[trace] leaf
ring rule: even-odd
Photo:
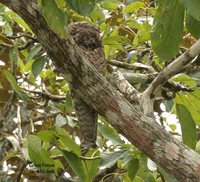
[[[89,15],[92,11],[95,5],[95,0],[83,0],[85,1],[81,0],[66,0],[66,1],[72,9],[78,13],[79,14],[85,16]]]
[[[200,21],[200,10],[199,12],[200,8],[200,1],[198,0],[180,0],[180,1],[184,6],[187,11],[187,13],[191,15],[193,17],[198,21]]]
[[[132,13],[139,10],[144,8],[145,4],[143,2],[135,1],[137,2],[133,2],[125,7],[123,10],[124,13]]]
[[[62,116],[63,115],[59,114],[56,116],[56,121],[55,126],[60,127],[66,124],[67,122],[67,118]]]
[[[119,159],[127,154],[128,150],[121,150],[119,151],[109,152],[105,152],[101,154],[101,157],[102,159],[100,163],[100,167],[110,167],[116,163]]]
[[[32,33],[32,31],[28,25],[27,25],[23,19],[12,11],[9,11],[4,14],[6,14],[13,20],[22,27],[28,31]]]
[[[13,75],[13,74],[6,70],[3,71],[3,72],[5,76],[11,85],[13,89],[18,95],[22,100],[27,101],[28,99],[28,95],[24,92],[22,91],[17,82],[14,76]]]
[[[45,141],[50,143],[55,141],[56,139],[54,135],[53,131],[49,130],[41,130],[43,131],[39,131],[37,134],[37,135],[40,139],[41,140]]]
[[[43,56],[41,57],[40,57],[33,62],[32,67],[32,73],[34,76],[36,78],[42,70],[45,64],[46,60],[44,56]]]
[[[176,104],[176,110],[181,126],[182,133],[183,143],[190,147],[190,148],[195,149],[197,141],[197,137],[196,126],[194,121],[190,113],[187,108],[183,105],[179,104]]]
[[[176,94],[175,102],[178,104],[181,104],[185,106],[189,111],[192,116],[192,117],[194,121],[197,125],[200,125],[200,116],[199,118],[200,112],[200,106],[199,102],[200,96],[200,90],[196,90],[190,93],[184,94],[185,93],[180,93]]]
[[[69,135],[65,129],[58,127],[56,127],[56,134],[63,146],[67,147],[68,149],[69,150],[70,150],[77,154],[78,155],[80,155],[80,148]]]
[[[10,48],[9,53],[9,58],[10,60],[13,65],[17,63],[18,63],[19,52],[16,44],[14,44],[14,46]]]
[[[104,0],[106,1],[102,1],[101,4],[102,8],[106,9],[111,10],[117,9],[121,3],[119,1],[115,0],[108,0],[110,1]]]
[[[44,14],[45,18],[52,30],[59,34],[62,38],[68,37],[66,35],[65,27],[67,24],[67,18],[66,14],[59,9],[55,1],[56,0],[41,0],[42,10],[42,11]]]
[[[196,83],[195,79],[191,77],[186,74],[181,73],[183,74],[179,74],[173,77],[172,80],[177,82],[181,82],[187,84],[187,86],[192,87],[196,87]]]
[[[70,113],[71,112],[74,110],[71,97],[69,90],[66,95],[66,111]]]
[[[199,21],[197,20],[189,14],[187,12],[186,19],[186,26],[190,33],[197,39],[199,39],[200,37],[200,30],[199,32],[200,28],[200,19]]]
[[[31,50],[26,58],[27,63],[28,62],[32,59],[33,59],[34,55],[35,57],[41,49],[42,48],[41,45],[37,45],[33,47],[32,46]]]
[[[87,176],[87,180],[85,181],[93,181],[93,178],[97,175],[99,171],[99,167],[100,159],[98,158],[99,159],[87,160],[84,161],[85,167],[87,169],[86,171],[87,175],[85,176]],[[96,152],[96,149],[92,149],[94,150],[89,150],[86,155],[86,157],[94,157],[97,155],[94,156],[94,152]]]
[[[44,170],[50,169],[50,170],[53,168],[47,165],[53,165],[54,163],[53,159],[50,158],[47,152],[41,145],[41,141],[38,136],[33,135],[29,135],[27,139],[28,141],[28,153],[31,160],[34,164],[37,164],[37,167]]]
[[[37,153],[39,153],[41,150],[41,141],[39,137],[34,135],[29,135],[27,138],[28,142],[28,146],[30,149],[31,147],[33,151]]]
[[[131,40],[124,36],[120,36],[116,35],[117,36],[108,36],[104,38],[103,37],[103,41],[102,39],[104,45],[113,45],[118,44],[119,45],[123,44],[127,45],[127,44],[131,45],[132,44]]]
[[[70,152],[65,150],[59,149],[62,151],[64,158],[65,158],[72,169],[76,174],[80,178],[81,182],[86,182],[86,174],[85,174],[83,165],[80,159],[77,155],[72,152]]]
[[[121,145],[125,143],[120,139],[119,134],[115,131],[117,130],[115,130],[107,124],[105,123],[103,124],[99,123],[98,126],[98,130],[103,136],[104,137],[109,140],[113,142],[114,144],[118,144]]]
[[[132,159],[128,164],[128,175],[131,180],[135,180],[134,179],[139,168],[139,160],[137,159]]]
[[[162,60],[166,60],[172,58],[178,52],[180,43],[181,43],[182,39],[183,26],[184,14],[184,9],[181,4],[179,4],[178,0],[170,0],[166,1],[159,1],[159,6],[156,12],[154,20],[154,25],[152,29],[151,37],[152,43],[152,47],[156,53]]]

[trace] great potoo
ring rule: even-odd
[[[100,73],[104,74],[105,64],[105,58],[103,49],[99,33],[100,33],[99,30],[92,26],[86,23],[82,23],[78,22],[80,23],[72,23],[68,25],[68,30],[70,34],[73,38],[75,42],[78,46],[80,50],[87,60],[92,63],[95,67]],[[75,88],[71,85],[71,95],[78,121],[82,135],[81,144],[82,153],[85,153],[89,148],[94,147],[96,146],[97,128],[98,113],[97,113],[93,107],[84,102],[84,101],[76,92]]]

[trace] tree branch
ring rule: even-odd
[[[189,181],[194,182],[200,180],[200,155],[184,145],[179,141],[175,139],[172,135],[168,133],[156,123],[156,121],[149,117],[145,116],[138,106],[130,104],[115,88],[110,85],[100,73],[91,65],[87,61],[78,49],[74,42],[70,37],[66,40],[62,39],[50,29],[38,7],[36,0],[0,0],[0,2],[7,6],[23,18],[37,36],[46,51],[52,58],[56,66],[63,74],[66,79],[73,85],[77,92],[84,100],[86,102],[94,107],[100,114],[104,116],[117,131],[123,135],[133,144],[139,149],[146,153],[150,158],[162,167],[168,172],[176,177],[180,181]],[[199,53],[200,49],[198,50],[189,52],[190,58]]]
[[[163,71],[161,71],[158,75],[145,91],[145,94],[150,95],[152,94],[156,87],[165,83],[168,79],[177,74],[189,63],[197,56],[200,54],[200,41],[199,39],[196,43],[180,56],[166,67]]]
[[[108,64],[115,66],[127,69],[134,70],[145,70],[149,72],[149,73],[153,73],[157,72],[153,69],[153,67],[145,65],[145,64],[140,63],[136,63],[130,64],[125,62],[121,62],[116,60],[111,60],[107,62],[110,63]]]

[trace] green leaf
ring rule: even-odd
[[[109,152],[105,152],[101,154],[101,157],[102,159],[100,163],[100,167],[110,167],[116,163],[119,159],[127,154],[128,150],[121,150],[119,151]]]
[[[190,93],[184,94],[185,93],[180,93],[176,94],[175,102],[178,104],[181,104],[185,106],[189,111],[192,116],[193,119],[197,125],[200,125],[200,116],[199,118],[200,112],[200,106],[199,102],[200,96],[200,90],[196,90]]]
[[[34,135],[30,135],[27,137],[28,143],[28,147],[32,149],[35,153],[39,153],[41,150],[41,141],[39,137]]]
[[[16,14],[12,11],[8,11],[6,14],[13,20],[22,27],[28,31],[32,33],[32,30],[30,28],[21,17]]]
[[[143,2],[135,1],[137,2],[133,2],[125,7],[123,10],[124,13],[131,13],[139,10],[144,8],[145,4]]]
[[[170,0],[166,1],[159,1],[159,6],[156,12],[154,20],[154,25],[152,29],[151,37],[152,43],[152,47],[156,53],[162,60],[166,60],[171,58],[176,55],[179,49],[179,46],[182,40],[183,25],[184,15],[184,9],[181,4],[179,4],[178,0]]]
[[[41,140],[45,141],[50,143],[55,141],[56,139],[54,135],[53,131],[49,130],[43,130],[39,132],[38,131],[37,135],[40,139]]]
[[[59,34],[62,38],[68,37],[66,35],[65,27],[67,23],[67,17],[64,12],[61,11],[61,9],[59,9],[55,1],[56,0],[41,0],[42,10],[42,11],[44,14],[45,18],[52,30]]]
[[[56,116],[56,121],[55,125],[56,127],[60,127],[66,124],[67,122],[67,118],[62,116],[63,115],[59,114]]]
[[[40,57],[33,62],[32,67],[32,73],[34,76],[36,78],[42,70],[45,64],[46,60],[44,56],[43,56],[41,57]]]
[[[34,55],[35,57],[41,49],[42,48],[41,45],[37,45],[33,47],[32,46],[31,50],[26,58],[27,63],[28,62],[33,59]]]
[[[62,145],[68,148],[68,150],[70,150],[77,154],[78,155],[80,155],[80,148],[69,135],[65,129],[58,127],[56,127],[56,136],[59,137],[59,141],[63,144]]]
[[[104,137],[109,140],[113,142],[114,144],[118,144],[121,145],[125,143],[120,139],[119,135],[116,131],[116,130],[111,127],[107,124],[105,123],[103,124],[99,123],[98,126],[98,130],[103,136]]]
[[[178,182],[174,177],[170,175],[166,172],[159,166],[158,165],[158,170],[162,175],[164,177],[165,181],[170,182]]]
[[[95,5],[95,0],[83,0],[85,1],[81,0],[66,0],[66,1],[72,9],[78,13],[79,14],[85,16],[89,15],[93,10],[93,9]]]
[[[194,121],[190,113],[187,108],[183,105],[179,104],[176,104],[176,110],[181,126],[182,133],[183,143],[190,147],[190,148],[195,149],[197,141],[197,137],[196,126]]]
[[[131,180],[132,181],[133,181],[139,168],[139,160],[137,159],[132,159],[128,164],[128,175]]]
[[[131,40],[124,36],[120,36],[116,35],[117,36],[108,36],[104,38],[103,37],[103,41],[102,39],[104,45],[116,45],[114,44],[119,45],[123,44],[127,45],[127,44],[131,45],[132,44]]]
[[[14,76],[13,75],[13,74],[6,70],[3,71],[3,72],[6,78],[9,82],[11,85],[13,89],[18,95],[22,100],[27,101],[28,99],[28,95],[24,92],[22,91],[17,82]]]
[[[10,48],[9,53],[9,58],[12,64],[14,65],[19,62],[18,61],[19,54],[18,49],[16,44],[14,44],[14,46]]]
[[[101,20],[105,20],[105,15],[103,11],[103,9],[101,9],[101,7],[97,5],[96,5],[93,10],[90,14],[91,19],[95,22],[95,21],[98,22],[99,20],[103,21]]]
[[[69,90],[66,95],[66,111],[70,113],[71,112],[74,110],[71,97]]]
[[[64,158],[65,158],[72,169],[76,174],[80,178],[81,182],[86,182],[86,174],[85,174],[83,165],[80,159],[77,155],[72,152],[71,152],[64,150],[60,149],[62,152],[64,156]]]
[[[49,169],[52,170],[52,167],[47,166],[51,164],[55,164],[54,163],[53,159],[50,158],[47,152],[41,145],[41,141],[38,136],[33,135],[29,135],[27,139],[28,141],[28,153],[31,160],[34,164],[37,164],[37,167],[41,169],[45,170]]]
[[[185,83],[187,86],[192,87],[196,87],[196,83],[195,79],[191,77],[186,74],[179,74],[175,76],[172,78],[173,81]]]
[[[86,170],[87,176],[86,174],[87,180],[85,181],[93,181],[93,178],[97,175],[99,171],[99,167],[100,159],[95,159],[91,160],[85,160],[84,162]],[[94,156],[93,155],[96,150],[96,149],[92,150],[91,150],[87,152],[86,157],[96,157]]]
[[[186,26],[189,31],[195,38],[199,39],[200,37],[200,30],[199,32],[200,28],[200,20],[197,20],[189,14],[187,12],[186,21]]]
[[[194,17],[197,21],[200,21],[200,10],[199,12],[200,8],[200,1],[198,0],[180,0],[180,1],[184,6],[187,11],[187,13]]]
[[[104,0],[106,1],[102,1],[101,4],[102,8],[106,9],[111,10],[117,9],[121,3],[119,1],[115,0],[108,0],[110,1]]]

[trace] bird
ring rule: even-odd
[[[67,30],[74,40],[74,41],[79,48],[80,51],[84,56],[97,70],[99,72],[103,75],[105,74],[105,67],[106,63],[105,58],[104,51],[101,40],[100,33],[99,29],[85,22],[74,22],[76,23],[71,23],[67,26]],[[98,119],[98,113],[92,106],[87,104],[78,94],[72,84],[70,87],[71,96],[75,111],[78,120],[78,124],[81,132],[81,153],[82,155],[86,154],[89,149],[92,148],[96,148],[97,131]]]

